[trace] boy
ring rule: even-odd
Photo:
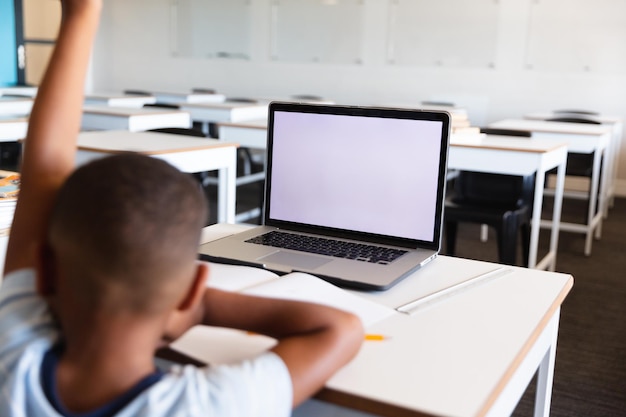
[[[7,251],[4,280],[0,289],[0,415],[4,417],[77,415],[102,416],[280,416],[289,415],[291,408],[316,392],[331,374],[350,360],[357,351],[363,338],[361,322],[354,315],[318,305],[258,298],[206,288],[208,265],[195,260],[200,231],[207,214],[204,199],[196,184],[189,177],[157,159],[130,154],[101,159],[72,172],[83,98],[82,91],[91,48],[103,0],[62,0],[63,20],[55,49],[32,111],[24,149],[21,189]],[[198,323],[248,330],[277,338],[279,343],[269,352],[238,365],[210,368],[176,367],[164,374],[153,367],[154,351]]]

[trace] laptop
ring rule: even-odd
[[[364,290],[385,290],[435,258],[440,250],[450,126],[450,117],[448,112],[349,106],[273,102],[269,105],[263,225],[200,246],[200,257],[206,260],[256,266],[280,273],[305,272],[340,286]]]

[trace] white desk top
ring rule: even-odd
[[[549,111],[545,111],[541,112],[533,112],[525,114],[524,117],[525,119],[536,120],[545,120],[550,118],[563,117],[568,115],[573,116],[578,116],[587,118],[598,121],[602,123],[610,124],[619,123],[623,123],[623,118],[619,116],[613,115],[606,115],[602,114],[596,115],[578,115],[570,113],[557,113]]]
[[[208,93],[164,92],[153,92],[153,94],[160,103],[176,104],[185,103],[217,103],[224,102],[226,99],[225,95],[216,93]]]
[[[5,118],[0,116],[0,142],[15,141],[23,138],[26,136],[28,125],[28,118]]]
[[[549,133],[562,134],[589,135],[602,135],[611,133],[611,128],[603,125],[583,124],[577,123],[555,122],[550,122],[543,120],[515,119],[507,119],[489,124],[489,127],[495,128],[521,130],[525,131]]]
[[[30,114],[33,104],[33,99],[26,97],[10,97],[0,96],[0,115],[7,115],[22,116]]]
[[[443,297],[408,314],[399,312],[366,330],[387,336],[386,340],[378,342],[365,342],[356,358],[332,377],[318,395],[320,399],[350,406],[360,406],[385,415],[423,415],[472,416],[485,415],[522,365],[526,366],[525,358],[558,310],[573,284],[573,278],[568,275],[441,256],[386,292],[352,292],[384,305],[396,307],[421,296],[437,287],[443,288],[452,281],[459,282],[503,267],[502,274],[449,296]],[[246,227],[220,224],[204,229],[203,241],[214,239],[246,229]],[[198,339],[186,343],[184,335],[176,348],[202,361],[203,348],[209,341]]]
[[[7,95],[15,95],[33,97],[37,94],[37,87],[17,86],[11,87],[0,87],[0,96]]]
[[[186,136],[152,132],[107,131],[97,131],[93,132],[83,132],[79,134],[78,141],[78,149],[99,152],[113,153],[130,152],[136,152],[148,155],[155,155],[169,153],[184,152],[196,150],[216,148],[227,146],[236,146],[236,145],[219,141],[214,139],[190,137]]]
[[[128,95],[116,93],[93,93],[85,96],[85,104],[88,108],[89,105],[104,105],[116,107],[128,107],[139,108],[146,104],[152,104],[156,102],[156,98],[152,96],[136,95]]]
[[[540,153],[548,152],[559,147],[568,145],[566,142],[561,142],[547,141],[539,139],[527,138],[520,138],[508,136],[479,134],[452,134],[450,140],[450,145],[456,147],[480,148],[485,149],[510,150],[525,152]]]
[[[175,109],[154,108],[156,107],[146,108],[122,107],[96,106],[87,105],[83,107],[83,112],[89,114],[94,114],[118,117],[127,117],[161,115],[185,113]]]
[[[224,101],[226,102],[218,102],[214,103],[210,102],[205,102],[187,103],[181,104],[186,108],[212,109],[225,110],[244,109],[248,108],[257,109],[261,108],[266,110],[268,106],[267,104],[232,102]]]
[[[220,122],[216,124],[219,126],[224,126],[240,128],[247,128],[254,129],[267,130],[268,124],[268,119],[259,119],[257,120],[252,120],[236,122]]]

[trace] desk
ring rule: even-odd
[[[490,124],[489,127],[505,129],[522,130],[532,132],[533,138],[549,140],[560,143],[567,142],[568,152],[594,154],[593,171],[591,181],[587,222],[583,224],[561,222],[560,228],[567,231],[585,234],[586,238],[584,251],[585,255],[590,255],[594,233],[596,238],[600,238],[601,232],[602,219],[607,198],[607,188],[610,163],[601,164],[602,156],[607,154],[610,145],[612,132],[610,126],[554,122],[523,119],[509,119]],[[551,227],[554,222],[544,220],[541,227]],[[604,160],[609,160],[608,155]]]
[[[187,93],[165,92],[153,92],[152,94],[156,97],[156,101],[159,103],[179,105],[182,103],[219,103],[223,102],[227,99],[223,94],[211,93],[193,93],[195,92]]]
[[[82,129],[87,130],[128,130],[132,132],[142,131],[159,128],[174,127],[188,128],[192,125],[189,113],[177,110],[170,110],[154,108],[131,108],[96,106],[84,106],[81,124]]]
[[[0,142],[13,142],[22,139],[26,136],[28,125],[28,118],[6,118],[0,117]]]
[[[182,103],[180,109],[190,113],[193,121],[203,122],[203,129],[205,133],[209,134],[209,124],[223,122],[237,122],[262,119],[268,116],[268,104],[254,104],[230,102],[222,103]]]
[[[0,96],[0,116],[24,116],[29,115],[33,105],[33,99],[24,97],[10,97]]]
[[[164,160],[180,170],[189,173],[219,170],[218,195],[218,221],[223,222],[234,223],[235,216],[236,145],[223,143],[215,140],[151,132],[102,131],[98,132],[83,132],[79,134],[78,141],[77,166],[90,160],[112,154],[123,152],[136,152],[152,156]]]
[[[448,168],[462,170],[524,176],[535,174],[535,187],[533,213],[531,221],[531,235],[529,251],[529,267],[534,268],[555,270],[563,192],[567,147],[564,142],[558,143],[536,139],[518,139],[506,136],[484,135],[452,135],[449,149]],[[557,182],[553,212],[553,226],[551,232],[549,252],[541,261],[537,262],[537,255],[542,208],[545,173],[557,166]]]
[[[611,164],[608,175],[609,181],[607,185],[607,198],[612,206],[615,194],[615,187],[619,162],[620,151],[623,132],[623,120],[620,116],[604,115],[598,115],[596,116],[586,116],[612,128],[612,135],[609,148],[611,156],[608,160]],[[556,117],[563,117],[567,114],[548,112],[532,112],[534,113],[525,114],[524,118],[532,120],[545,120]],[[608,208],[609,204],[605,205],[604,215],[606,219],[608,212]]]
[[[17,86],[11,87],[0,87],[0,96],[12,95],[15,96],[31,97],[32,98],[36,96],[38,88],[37,87]]]
[[[441,256],[385,292],[353,292],[358,295],[395,309],[436,289],[493,271],[502,270],[499,276],[422,307],[409,314],[398,312],[368,328],[368,332],[383,334],[391,338],[381,342],[365,342],[357,356],[330,379],[316,397],[321,403],[306,404],[294,413],[295,417],[319,415],[342,415],[335,405],[385,416],[499,416],[510,415],[534,374],[539,369],[535,416],[548,416],[550,406],[560,306],[574,283],[570,275]],[[185,335],[174,344],[176,349],[201,360],[205,348],[211,341]],[[204,230],[203,241],[209,241],[244,229],[243,225],[214,225]],[[309,411],[318,405],[326,408],[323,412]],[[358,415],[350,410],[349,416]]]
[[[156,100],[155,96],[133,95],[117,94],[97,93],[95,94],[89,94],[85,96],[84,102],[86,106],[105,106],[116,107],[139,108],[143,107],[146,104],[154,104]]]

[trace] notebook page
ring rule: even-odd
[[[396,313],[394,309],[357,296],[310,274],[302,273],[291,273],[276,279],[245,289],[242,293],[258,296],[316,303],[325,305],[353,313],[359,317],[366,328]]]

